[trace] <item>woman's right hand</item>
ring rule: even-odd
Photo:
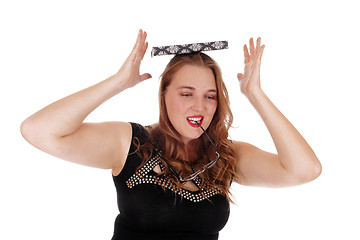
[[[142,30],[139,30],[138,36],[135,44],[130,54],[118,72],[113,76],[120,81],[122,86],[126,88],[129,88],[134,86],[140,82],[153,77],[149,73],[141,74],[140,76],[140,68],[141,62],[144,56],[148,46],[148,42],[146,42],[147,33]]]

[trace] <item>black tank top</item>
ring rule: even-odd
[[[224,195],[217,189],[208,187],[204,189],[196,191],[191,191],[176,187],[174,183],[167,179],[161,178],[157,176],[153,169],[157,165],[164,168],[160,163],[159,156],[155,155],[142,167],[136,172],[143,160],[135,153],[136,147],[132,142],[125,165],[119,175],[113,177],[117,192],[118,207],[120,212],[115,221],[114,234],[112,240],[134,240],[138,239],[145,240],[149,239],[184,240],[213,240],[218,239],[219,232],[225,225],[229,216],[229,203]],[[141,144],[145,142],[147,137],[146,130],[139,124],[131,123],[132,127],[132,138],[137,137]],[[201,180],[198,177],[193,183],[199,186]],[[207,195],[207,199],[202,195]]]

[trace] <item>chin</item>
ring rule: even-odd
[[[194,135],[189,135],[185,136],[187,135],[182,135],[183,142],[186,144],[187,143],[194,140],[199,139],[202,134],[202,133]]]

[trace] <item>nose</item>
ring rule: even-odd
[[[200,97],[195,97],[193,101],[192,109],[195,111],[196,111],[200,112],[204,110],[205,106],[204,99],[203,99]]]

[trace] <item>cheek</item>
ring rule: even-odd
[[[217,109],[217,103],[212,103],[214,104],[210,104],[208,107],[208,113],[212,115],[214,115]]]
[[[177,113],[177,112],[180,113],[184,112],[187,107],[187,106],[186,102],[182,101],[182,99],[174,97],[170,99],[169,100],[169,108],[171,108],[171,111]]]
[[[184,103],[173,97],[171,98],[165,99],[165,102],[169,119],[174,121],[175,119],[175,122],[178,117],[178,115],[183,114],[186,107]]]

